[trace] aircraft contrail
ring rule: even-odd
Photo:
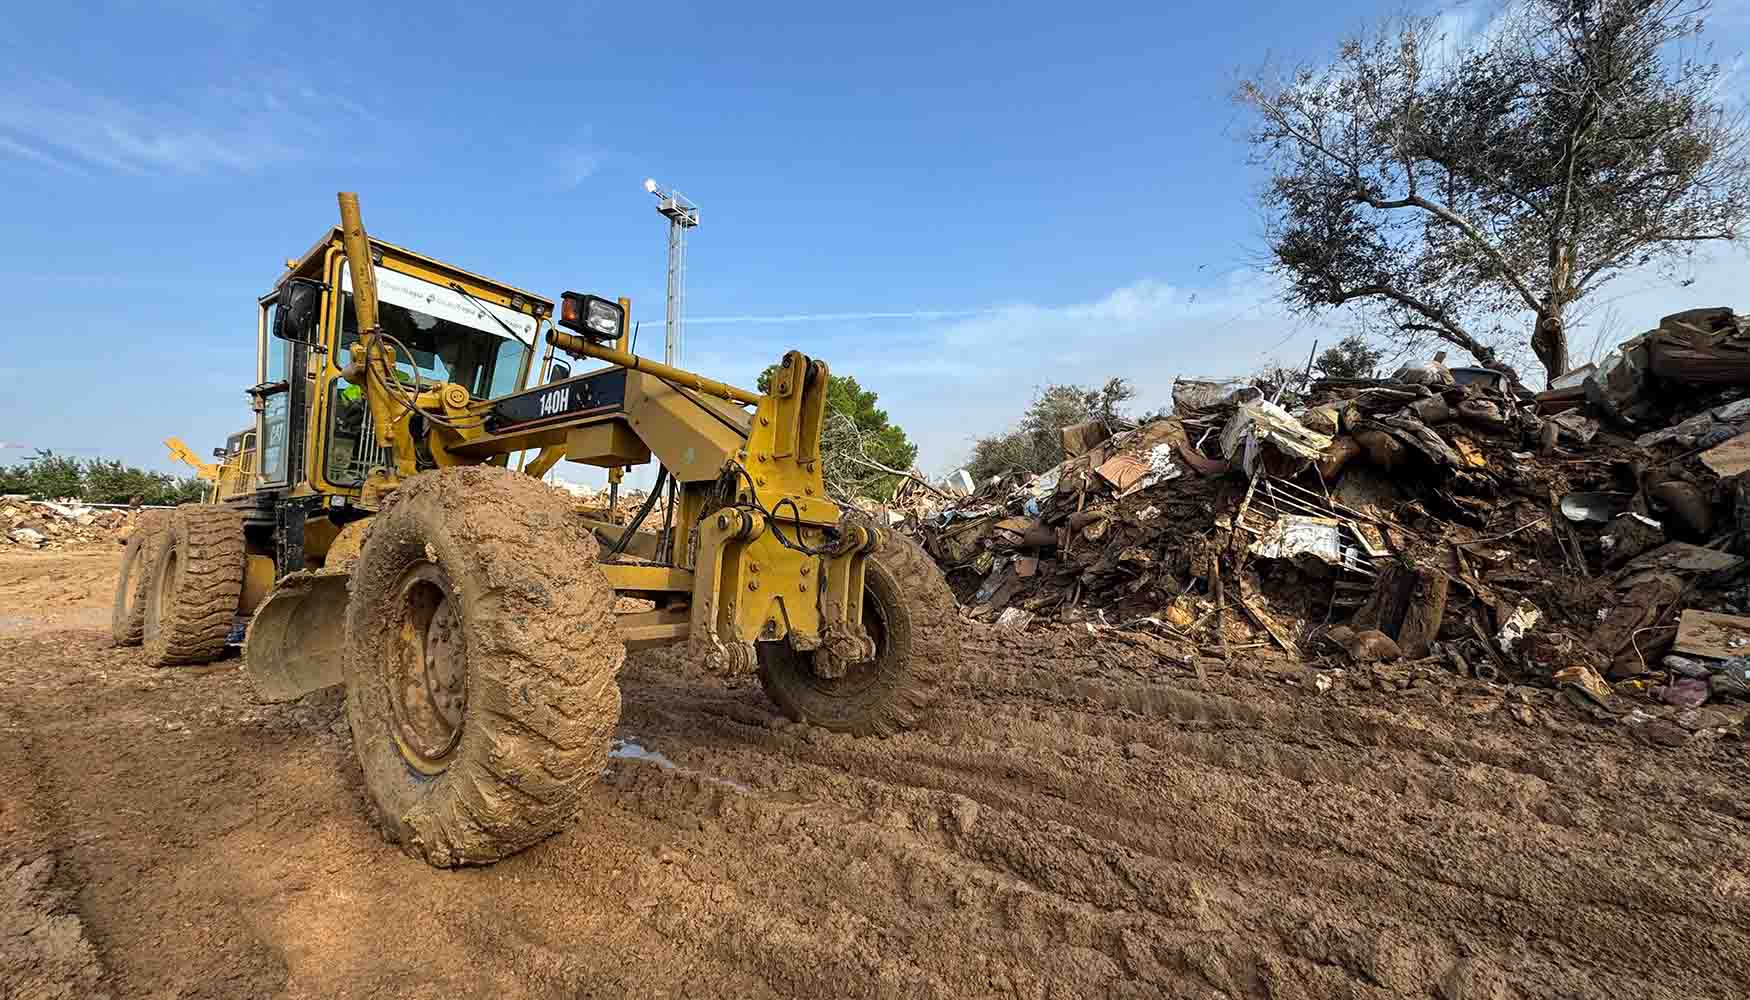
[[[690,325],[774,324],[872,320],[933,320],[966,318],[998,312],[996,308],[952,310],[926,310],[890,312],[797,313],[764,315],[737,315],[690,317],[685,321]]]

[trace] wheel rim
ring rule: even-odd
[[[420,563],[405,571],[397,587],[396,618],[390,622],[382,661],[388,666],[388,687],[397,746],[410,767],[435,775],[445,770],[460,740],[466,708],[467,666],[459,599],[454,598],[449,578],[436,563]]]
[[[177,547],[172,545],[165,549],[157,583],[157,616],[160,621],[168,620],[175,601],[174,591],[179,561]]]

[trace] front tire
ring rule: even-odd
[[[827,679],[814,671],[811,654],[799,654],[782,642],[759,642],[760,677],[767,694],[791,719],[858,736],[886,736],[914,727],[930,704],[944,675],[959,661],[959,639],[954,598],[936,564],[912,540],[891,532],[886,542],[867,559],[865,576],[864,625],[877,646],[874,660],[851,666],[844,676]]]
[[[492,862],[540,841],[560,829],[574,813],[582,790],[600,775],[621,704],[616,677],[625,652],[613,618],[613,591],[596,563],[598,546],[564,499],[539,481],[507,470],[471,466],[423,473],[400,486],[388,507],[373,517],[353,571],[346,621],[347,711],[366,786],[384,833],[410,854],[438,867]]]

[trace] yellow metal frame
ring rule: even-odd
[[[708,669],[738,673],[754,669],[756,642],[781,641],[814,657],[825,676],[873,654],[873,643],[862,625],[866,559],[884,540],[880,529],[851,520],[826,493],[819,452],[830,374],[827,364],[793,351],[784,355],[766,393],[754,392],[628,353],[625,331],[613,345],[599,345],[552,326],[552,302],[367,237],[353,195],[340,196],[342,224],[290,266],[287,275],[323,281],[318,346],[311,348],[304,491],[354,496],[367,508],[417,470],[404,400],[382,372],[393,364],[393,351],[377,337],[374,264],[440,285],[457,282],[481,300],[513,309],[518,295],[550,346],[626,370],[624,400],[614,411],[580,414],[546,426],[496,435],[483,429],[492,401],[473,400],[460,385],[435,384],[410,402],[430,417],[430,458],[436,465],[503,464],[520,452],[525,472],[539,477],[563,460],[618,470],[657,459],[679,484],[666,566],[614,561],[601,567],[617,593],[651,598],[656,609],[619,616],[620,629],[632,647],[684,640]],[[356,486],[327,479],[331,394],[340,379],[363,386],[380,443],[393,448],[397,465]],[[343,268],[351,270],[360,338],[345,369],[339,366]],[[327,520],[314,519],[306,526],[307,552],[355,550],[361,524],[337,532]],[[532,344],[517,375],[518,391],[526,388],[535,359]],[[649,552],[642,537],[632,548]]]
[[[327,247],[313,248],[300,269],[307,269],[317,249],[322,250],[320,275],[325,288],[321,302],[320,350],[314,363],[305,454],[306,479],[320,493],[360,498],[369,484],[336,483],[329,479],[326,459],[330,443],[330,415],[333,386],[347,377],[338,364],[345,298],[340,277],[349,264],[340,229],[335,230]],[[537,338],[548,323],[553,303],[381,241],[368,239],[377,266],[445,287],[453,280],[481,300],[535,317]],[[406,411],[380,393],[366,393],[373,405],[373,417],[381,435],[393,435],[396,458],[407,467],[397,470],[402,477],[413,474],[411,436],[397,431],[405,428]],[[420,397],[421,407],[468,418],[485,408],[462,393],[462,401],[446,397],[443,384]],[[441,465],[474,464],[449,454],[441,442],[447,435],[434,427],[433,458]],[[515,383],[517,392],[527,387],[536,353],[532,344],[523,353]],[[488,464],[506,465],[509,455],[495,455],[486,460]],[[513,300],[519,296],[524,300],[519,308]]]

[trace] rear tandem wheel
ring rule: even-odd
[[[133,530],[127,539],[113,600],[111,627],[113,640],[117,646],[134,646],[143,643],[147,603],[159,548],[172,513],[165,510],[146,510],[139,513]]]

